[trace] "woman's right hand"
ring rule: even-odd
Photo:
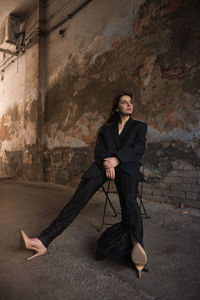
[[[114,180],[115,178],[115,168],[106,168],[105,170],[106,174],[106,177],[111,180]]]

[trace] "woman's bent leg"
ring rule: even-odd
[[[120,201],[122,216],[122,223],[125,227],[132,235],[135,241],[135,242],[139,242],[143,247],[143,226],[141,214],[139,206],[136,199],[137,195],[138,181],[124,172],[117,168],[116,173],[115,183],[118,191]]]
[[[103,174],[102,176],[95,177],[88,179],[82,179],[75,193],[72,198],[67,204],[61,211],[59,214],[50,225],[50,226],[43,231],[41,233],[38,237],[46,248],[47,248],[51,241],[57,236],[63,232],[66,228],[74,219],[85,205],[86,205],[89,200],[106,180],[106,178]]]
[[[122,171],[117,167],[115,170],[115,182],[118,192],[120,201],[122,216],[121,222],[115,224],[105,230],[102,234],[98,240],[97,247],[96,256],[98,260],[100,260],[111,256],[115,256],[127,259],[132,261],[132,251],[135,247],[135,244],[138,248],[138,242],[143,248],[143,227],[141,215],[139,206],[136,199],[137,195],[138,181],[134,178],[130,176]]]

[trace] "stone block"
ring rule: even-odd
[[[166,189],[167,187],[167,185],[166,184],[162,182],[157,182],[159,183],[154,183],[150,185],[154,188],[162,189]]]
[[[165,196],[160,196],[162,195],[158,196],[160,195],[154,195],[156,196],[152,196],[154,197],[154,201],[164,203],[169,203],[169,197]]]
[[[150,201],[154,201],[164,203],[169,203],[169,197],[164,196],[160,195],[151,195],[144,193],[143,194],[143,199],[149,200]]]
[[[178,171],[176,170],[172,170],[170,171],[165,175],[168,177],[177,177]]]
[[[196,200],[198,199],[198,193],[196,192],[197,193],[193,192],[186,192],[186,197],[187,199]]]
[[[196,170],[196,167],[193,165],[187,162],[185,162],[185,164],[183,168],[183,170],[192,170],[190,171],[195,170]]]
[[[190,199],[185,199],[184,201],[184,205],[189,207],[196,208],[200,208],[200,201],[198,201]]]
[[[154,195],[160,195],[158,196],[163,195],[164,190],[158,189],[152,189],[153,196]]]
[[[182,184],[182,178],[180,177],[165,177],[164,182],[167,183],[173,183]]]
[[[178,170],[182,170],[185,164],[185,161],[181,160],[175,160],[177,161],[173,161],[172,164],[173,168]]]
[[[196,166],[193,166],[190,162],[183,160],[175,160],[177,161],[173,161],[172,164],[173,168],[179,170],[196,170],[195,167]]]
[[[187,193],[181,190],[173,190],[173,194],[170,195],[177,198],[185,199],[186,194]]]
[[[192,171],[186,170],[188,171],[182,170],[178,170],[177,173],[178,176],[187,177],[200,177],[200,172],[196,170]]]
[[[186,177],[198,177],[198,175],[199,171],[191,171],[187,170],[186,172],[184,169],[183,174],[183,176]]]
[[[182,191],[182,184],[172,183],[170,183],[169,186],[169,190],[175,191],[173,190],[178,191]]]
[[[197,182],[197,177],[192,178],[188,177],[184,177],[183,179],[183,183],[186,184],[191,184],[195,185]]]
[[[153,195],[165,196],[169,197],[167,196],[173,196],[175,193],[175,191],[169,190],[155,189],[153,189]]]
[[[142,197],[144,199],[149,200],[153,200],[152,197],[154,196],[147,193],[143,192]]]
[[[196,192],[200,191],[200,186],[199,185],[183,184],[182,186],[182,190],[185,191],[191,191]]]
[[[144,187],[143,188],[143,193],[145,193],[151,195],[153,194],[152,188]]]
[[[185,192],[181,190],[177,190],[173,189],[175,190],[163,190],[161,195],[163,196],[172,197],[181,198],[185,198]]]
[[[182,170],[177,170],[177,176],[179,177],[183,177],[184,175],[184,171]]]

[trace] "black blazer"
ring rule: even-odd
[[[147,127],[147,123],[130,118],[126,123],[120,135],[119,136],[118,129],[118,124],[114,125],[109,125],[103,128],[100,132],[98,136],[97,144],[94,151],[94,157],[95,161],[87,170],[83,176],[83,178],[90,178],[104,174],[105,174],[105,170],[103,164],[105,158],[115,156],[119,159],[120,163],[118,167],[125,172],[131,176],[136,178],[140,181],[143,181],[143,176],[139,169],[141,165],[140,161],[145,151]]]

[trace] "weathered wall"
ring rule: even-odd
[[[133,34],[133,0],[118,1],[110,0],[106,1],[96,0],[93,1],[80,11],[71,19],[49,35],[47,39],[47,88],[45,112],[46,127],[45,146],[45,175],[47,180],[54,180],[59,183],[64,183],[69,182],[75,184],[79,181],[81,175],[88,166],[92,158],[90,147],[94,140],[97,130],[100,126],[107,115],[114,94],[121,89],[123,83],[116,80],[113,76],[118,76],[114,70],[109,70],[114,73],[108,78],[106,64],[109,64],[109,55],[112,56],[113,49],[118,46],[120,42]],[[60,28],[65,30],[64,36],[59,35]],[[124,78],[124,85],[127,85]],[[109,82],[113,81],[113,85]]]
[[[146,171],[147,179],[149,183],[145,185],[144,193],[144,197],[151,200],[170,202],[178,204],[181,203],[195,207],[200,206],[199,180],[200,174],[200,150],[199,146],[200,130],[200,118],[199,114],[200,102],[199,77],[200,76],[199,61],[199,55],[200,41],[198,37],[200,33],[200,21],[198,17],[200,12],[200,6],[198,1],[166,1],[145,1],[134,20],[134,40],[137,58],[137,67],[134,72],[134,80],[140,89],[139,94],[139,104],[137,114],[139,118],[144,116],[149,125],[149,148],[146,159]],[[142,53],[139,49],[143,49]]]
[[[38,27],[45,24],[37,20],[44,19],[44,14],[40,15],[41,9],[26,21],[30,24],[34,23],[36,35],[23,57],[19,58],[19,69],[17,74],[15,64],[8,67],[0,87],[2,108],[1,109],[1,158],[8,171],[36,180],[43,179],[63,184],[69,183],[76,185],[84,171],[93,159],[91,149],[98,128],[108,115],[113,97],[124,89],[134,91],[136,102],[134,118],[145,121],[149,124],[148,137],[148,149],[145,159],[145,174],[147,181],[144,187],[144,199],[167,202],[178,204],[182,203],[195,207],[200,207],[199,188],[200,167],[199,162],[199,101],[200,93],[199,86],[200,12],[200,6],[198,0],[157,0],[153,1],[147,0],[94,0],[86,6],[66,22],[52,30],[68,13],[68,6],[63,1],[47,1],[45,9],[47,25],[43,29],[49,31],[47,36],[38,39]],[[12,78],[13,91],[8,83]],[[11,120],[15,120],[15,126]]]
[[[37,7],[29,16],[24,23],[26,34],[26,45],[27,45],[25,54],[21,55],[16,59],[13,57],[14,63],[9,64],[4,71],[4,76],[1,81],[0,86],[0,156],[1,168],[8,174],[35,180],[41,180],[43,175],[43,169],[41,155],[38,150],[38,131],[41,131],[41,125],[38,129],[38,120],[39,86],[38,82],[39,66],[39,38],[38,34],[39,20],[39,8]]]
[[[148,139],[148,152],[146,158],[145,173],[148,181],[144,189],[144,197],[148,199],[176,203],[183,203],[194,206],[199,206],[199,191],[198,187],[199,169],[199,58],[199,6],[198,1],[164,0],[148,1],[135,1],[133,11],[133,1],[103,1],[95,0],[70,20],[49,35],[47,42],[48,76],[48,89],[46,101],[46,123],[45,154],[46,164],[45,173],[46,179],[62,183],[72,182],[81,175],[91,161],[91,153],[88,147],[92,144],[98,127],[108,114],[113,96],[122,90],[129,89],[135,92],[136,99],[135,118],[143,120],[149,124]],[[63,36],[59,35],[60,28],[66,30]]]
[[[1,164],[3,164],[5,168],[12,170],[18,175],[22,175],[23,148],[24,142],[24,100],[24,96],[25,92],[24,88],[25,82],[25,61],[24,57],[20,57],[18,61],[18,72],[17,69],[17,61],[16,61],[6,69],[6,73],[4,70],[4,76],[1,80],[0,87],[0,140],[0,154]],[[10,84],[12,80],[12,85]]]

